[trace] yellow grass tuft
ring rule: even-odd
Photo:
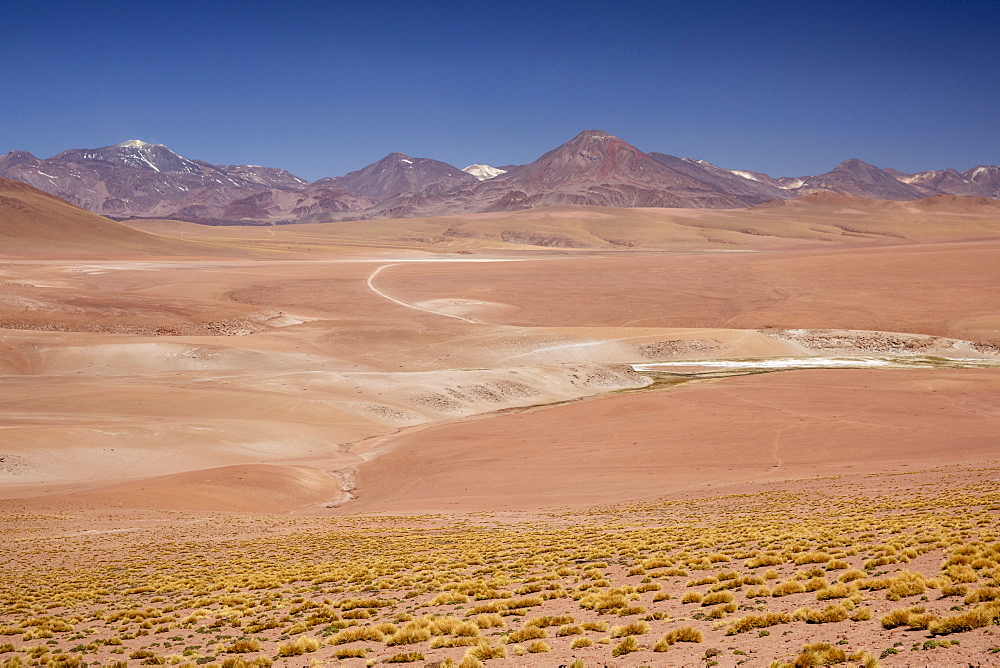
[[[821,610],[805,607],[798,609],[792,614],[792,618],[797,621],[802,621],[812,624],[830,623],[842,621],[847,619],[849,615],[849,611],[841,605],[835,604],[830,604]]]
[[[910,618],[925,613],[925,608],[921,607],[911,607],[907,608],[897,608],[884,615],[880,619],[880,623],[884,629],[888,630],[909,624]]]
[[[634,635],[642,635],[648,633],[650,629],[649,623],[642,620],[638,620],[625,625],[618,625],[611,627],[611,637],[616,638]]]
[[[908,571],[902,571],[893,578],[892,582],[886,591],[886,600],[897,601],[906,597],[923,594],[927,588],[925,579],[921,574]]]
[[[384,640],[387,646],[394,646],[412,644],[425,641],[430,639],[432,635],[431,631],[427,628],[415,622],[408,622],[395,633],[385,638]]]
[[[793,564],[800,565],[826,563],[832,560],[832,557],[828,554],[824,552],[806,552],[795,556],[793,560]]]
[[[548,633],[542,628],[534,626],[527,626],[521,629],[511,632],[506,637],[506,643],[510,644],[522,642],[528,640],[546,638]]]
[[[626,637],[613,648],[611,652],[612,657],[616,657],[640,650],[641,648],[637,640],[632,636]]]
[[[664,652],[668,650],[670,646],[678,642],[687,642],[698,643],[703,642],[704,638],[703,632],[688,625],[668,631],[661,637],[653,647],[653,651],[658,652]]]
[[[802,666],[822,666],[843,663],[847,661],[847,654],[841,647],[835,647],[829,643],[823,642],[810,644],[805,645],[801,653],[793,665],[797,667]]]
[[[738,608],[735,603],[727,603],[710,608],[707,612],[708,617],[712,619],[720,619],[727,616],[729,614],[735,612]]]
[[[536,640],[527,645],[527,651],[530,653],[542,653],[551,651],[551,647],[545,642],[541,640]]]
[[[852,611],[850,617],[852,621],[866,621],[872,619],[872,612],[870,608],[864,607],[859,607]]]
[[[856,591],[856,588],[846,583],[836,583],[817,590],[816,595],[817,600],[827,600],[841,598],[847,598]]]
[[[745,561],[745,566],[752,569],[767,566],[774,566],[783,564],[786,561],[784,557],[778,554],[764,554]]]
[[[429,607],[452,604],[461,604],[469,602],[469,597],[463,594],[452,592],[443,592],[426,603],[424,605]]]
[[[506,649],[503,645],[491,646],[484,638],[479,644],[467,650],[465,657],[475,659],[481,661],[485,660],[506,658]]]
[[[368,650],[365,648],[344,648],[334,651],[334,657],[338,659],[355,658],[365,658]]]
[[[470,616],[474,615],[489,614],[505,614],[508,610],[508,606],[502,600],[490,603],[477,605],[470,609],[467,614]]]
[[[949,580],[949,584],[945,584],[940,587],[941,597],[955,596],[965,596],[968,592],[968,586],[963,584],[952,584]]]
[[[791,615],[784,613],[774,613],[770,612],[762,614],[750,614],[733,620],[727,628],[726,635],[734,635],[756,629],[761,629],[780,624],[791,622]]]
[[[341,601],[338,607],[343,611],[360,608],[375,608],[393,605],[393,601],[388,601],[376,599],[355,599],[349,598]]]
[[[493,613],[477,614],[472,621],[481,629],[501,627],[505,625],[503,618],[499,614]]]
[[[582,626],[577,624],[567,624],[562,626],[557,630],[556,635],[558,637],[564,637],[583,634],[584,630]]]
[[[543,628],[553,626],[557,626],[574,622],[574,618],[570,615],[560,615],[556,616],[545,616],[532,619],[526,622],[525,626],[537,626]]]
[[[958,632],[963,632],[996,624],[1000,619],[1000,602],[990,602],[976,606],[971,610],[933,621],[926,627],[932,635],[945,635]]]
[[[780,597],[805,592],[806,588],[801,581],[789,580],[776,585],[772,589],[772,597]]]
[[[719,592],[709,593],[702,598],[700,602],[702,607],[725,603],[729,603],[735,600],[734,595],[728,591],[721,591]]]
[[[384,633],[377,628],[369,627],[349,627],[338,632],[331,637],[329,643],[332,645],[339,645],[359,641],[371,641],[380,642],[384,640]]]
[[[589,593],[583,596],[580,601],[581,607],[600,612],[625,609],[629,607],[629,595],[625,593],[625,588],[612,588],[605,591],[594,593]],[[633,594],[637,599],[639,594]]]
[[[424,660],[425,656],[419,652],[407,652],[396,654],[386,659],[385,658],[385,663],[411,663]]]
[[[259,640],[251,638],[241,638],[230,645],[223,650],[226,653],[246,653],[259,651],[261,648],[261,644]]]
[[[300,655],[313,652],[319,649],[320,645],[320,641],[315,638],[307,637],[303,636],[291,641],[280,644],[277,651],[278,656],[287,657]]]
[[[1000,587],[982,587],[974,590],[965,597],[964,604],[971,605],[984,602],[996,601],[1000,601]]]
[[[475,637],[436,636],[431,639],[429,646],[432,649],[450,647],[468,647],[478,644],[481,638]]]

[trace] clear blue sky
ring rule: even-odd
[[[0,8],[0,153],[20,148],[45,158],[67,148],[98,147],[133,138],[162,143],[184,155],[217,163],[248,163],[284,167],[308,179],[346,173],[396,150],[457,165],[525,163],[586,129],[604,129],[646,150],[709,160],[724,167],[760,170],[776,176],[818,174],[851,157],[906,171],[1000,163],[1000,3],[996,1],[653,2],[377,1],[354,2],[84,1],[5,0]]]

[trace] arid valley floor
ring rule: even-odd
[[[0,665],[362,666],[393,662],[464,666],[1000,665],[1000,203],[947,196],[900,203],[822,195],[748,210],[551,208],[513,213],[271,227],[207,227],[172,221],[112,222],[27,189],[0,192]]]

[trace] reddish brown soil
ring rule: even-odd
[[[443,296],[515,304],[517,308],[497,321],[524,326],[586,326],[838,328],[912,332],[1000,342],[1000,293],[990,288],[1000,283],[1000,242],[985,242],[821,251],[792,251],[742,254],[674,254],[562,259],[556,261],[471,265],[427,264],[392,267],[380,277],[387,290],[414,301]]]
[[[1000,459],[1000,370],[906,370],[820,370],[781,372],[690,384],[674,389],[588,400],[549,409],[436,427],[398,436],[383,444],[384,454],[360,467],[359,499],[343,508],[356,512],[438,512],[461,508],[465,510],[526,509],[548,506],[608,504],[625,499],[649,499],[684,491],[713,491],[778,479],[920,469],[952,463],[968,464]]]

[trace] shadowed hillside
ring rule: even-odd
[[[135,252],[139,251],[151,254],[191,254],[193,246],[185,242],[163,238],[157,235],[137,230],[90,212],[25,184],[0,178],[0,244],[5,250],[50,252],[92,250],[104,253]]]

